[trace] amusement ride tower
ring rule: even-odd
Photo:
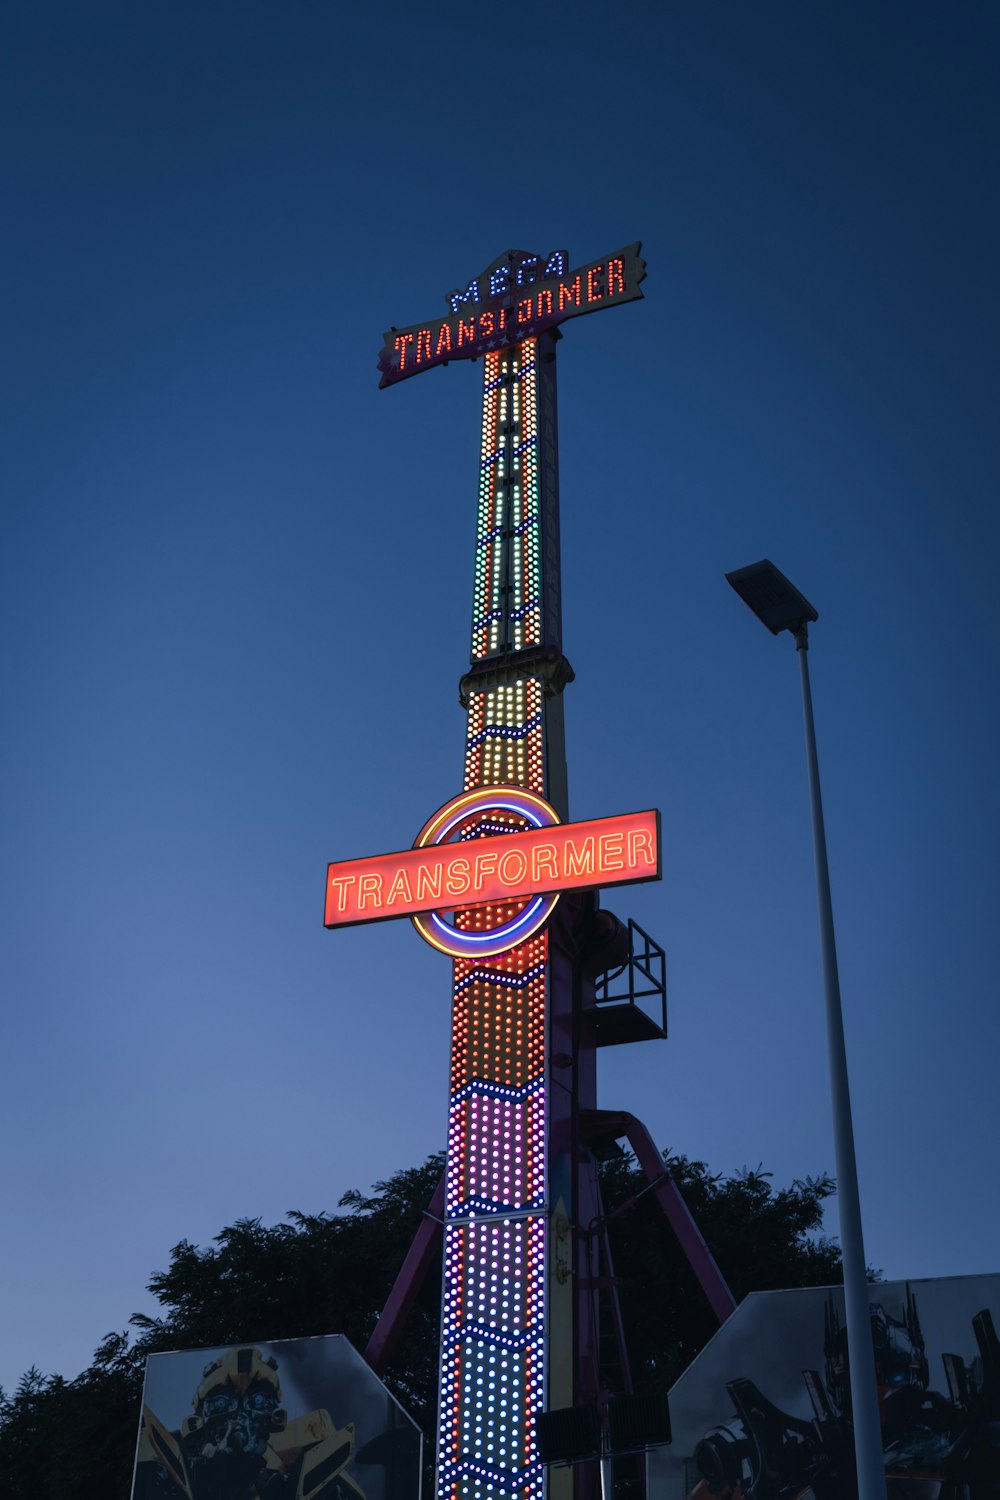
[[[659,877],[657,815],[569,824],[562,693],[574,676],[562,646],[556,396],[557,323],[640,296],[645,269],[638,243],[579,270],[568,272],[565,252],[543,257],[510,251],[449,299],[449,316],[387,334],[380,362],[385,386],[453,358],[480,358],[484,375],[470,665],[459,686],[467,717],[463,790],[428,821],[408,854],[329,867],[327,925],[409,913],[422,936],[453,959],[447,1169],[365,1355],[380,1372],[441,1238],[444,1250],[437,1461],[437,1500],[590,1500],[602,1479],[597,1463],[547,1469],[542,1414],[589,1412],[593,1431],[607,1426],[608,1398],[632,1391],[595,1165],[600,1143],[628,1136],[720,1319],[734,1307],[731,1296],[645,1129],[630,1115],[597,1111],[596,1047],[665,1036],[665,1008],[659,1024],[634,1003],[637,991],[663,998],[663,954],[644,934],[597,909],[597,886]],[[599,978],[613,968],[628,988],[618,997]],[[602,1363],[602,1314],[613,1352]],[[639,1420],[634,1447],[650,1440]]]

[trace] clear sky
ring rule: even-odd
[[[665,879],[607,899],[668,948],[671,1040],[601,1055],[600,1102],[644,1117],[658,1142],[727,1171],[763,1163],[779,1183],[834,1168],[799,689],[791,639],[772,640],[725,584],[723,572],[769,555],[820,608],[811,654],[869,1260],[894,1278],[997,1269],[997,619],[997,75],[1000,10],[991,3],[579,3],[562,11],[444,3],[346,6],[329,0],[8,0],[0,18],[2,365],[2,1186],[0,1381],[10,1387],[29,1364],[74,1377],[100,1338],[152,1303],[144,1283],[182,1237],[203,1244],[235,1217],[321,1211],[444,1143],[449,966],[403,923],[325,933],[320,913],[327,860],[402,847],[460,784],[477,473],[480,368],[460,363],[379,392],[375,364],[383,330],[444,313],[444,295],[507,249],[567,250],[577,265],[641,238],[649,269],[644,301],[567,325],[559,356],[566,651],[578,674],[566,697],[572,816],[661,807]]]

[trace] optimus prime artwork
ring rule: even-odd
[[[561,322],[641,298],[645,267],[637,242],[572,271],[566,252],[509,251],[446,298],[446,315],[386,332],[378,362],[383,388],[457,358],[482,361],[483,396],[469,666],[458,687],[466,721],[463,783],[423,825],[410,850],[329,865],[324,918],[329,928],[408,915],[422,937],[452,959],[452,1035],[446,1171],[364,1355],[376,1372],[384,1369],[421,1280],[443,1242],[444,1265],[436,1464],[438,1500],[590,1500],[602,1482],[596,1462],[547,1471],[538,1439],[542,1414],[583,1406],[607,1429],[608,1400],[632,1391],[596,1169],[597,1156],[628,1137],[720,1320],[732,1312],[734,1300],[646,1130],[630,1113],[596,1108],[596,1048],[666,1036],[664,953],[648,935],[599,908],[597,887],[660,878],[660,818],[654,809],[569,822],[562,694],[574,678],[562,641],[555,349]],[[636,1001],[649,998],[662,1009],[655,1019]]]
[[[842,1290],[821,1288],[750,1294],[670,1392],[674,1445],[649,1455],[648,1500],[852,1500],[857,1497]],[[994,1320],[1000,1313],[1000,1275],[871,1285],[870,1318],[880,1409],[888,1500],[994,1500],[1000,1493],[1000,1349]]]
[[[330,1337],[151,1355],[147,1367],[132,1500],[351,1500],[416,1500],[420,1493],[422,1434],[345,1338]]]

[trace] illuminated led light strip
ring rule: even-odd
[[[483,1080],[473,1080],[460,1089],[456,1090],[452,1097],[452,1102],[456,1103],[475,1096],[518,1103],[530,1098],[543,1090],[545,1080],[537,1078],[521,1088],[514,1088]]]
[[[475,1196],[459,1201],[447,1214],[448,1220],[463,1220],[471,1224],[478,1224],[490,1220],[500,1221],[506,1224],[518,1217],[525,1217],[539,1213],[546,1208],[544,1195],[537,1195],[526,1200],[523,1206],[517,1211],[510,1209],[505,1200],[492,1200]]]
[[[530,1202],[523,1208],[515,1210],[505,1206],[480,1208],[474,1207],[469,1208],[464,1212],[460,1210],[447,1216],[447,1223],[452,1226],[457,1224],[478,1227],[493,1224],[501,1224],[505,1226],[522,1219],[535,1219],[549,1211],[547,1203],[541,1198]]]
[[[492,725],[480,731],[466,742],[470,746],[474,746],[489,738],[524,739],[541,724],[541,715],[538,714],[529,719],[522,725],[516,728],[498,725]]]
[[[460,832],[460,841],[467,841],[490,834],[506,835],[515,830],[514,820],[505,821],[501,819],[484,818]]]
[[[522,562],[526,535],[525,524],[525,455],[522,451],[522,444],[511,435],[512,461],[519,482],[513,485],[511,490],[508,583],[510,590],[508,605],[510,610],[519,609],[525,601],[525,582]],[[508,631],[512,648],[516,651],[523,646],[524,636],[523,622],[509,616]],[[526,386],[523,380],[516,393],[517,403],[518,431],[523,431]],[[535,497],[529,495],[529,502]]]
[[[516,586],[512,617],[514,649],[522,649],[540,642],[541,613],[524,607],[528,598],[538,597],[540,581],[540,547],[538,434],[537,379],[533,364],[523,383],[523,437],[520,447],[522,462],[523,486],[527,506],[537,519],[515,539],[515,574]]]
[[[537,1078],[530,1083],[519,1088],[513,1087],[482,1079],[472,1079],[452,1093],[452,1103],[456,1104],[475,1096],[514,1103],[520,1103],[541,1091],[543,1087],[544,1080]]]
[[[531,380],[531,402],[525,406],[525,430],[528,435],[525,439],[525,485],[531,507],[537,514],[540,509],[540,493],[538,453],[538,400],[537,379],[532,371]],[[541,583],[541,521],[524,534],[522,542],[523,568],[523,586],[527,595],[537,597]],[[541,610],[526,610],[525,616],[517,621],[514,643],[518,646],[538,645],[541,639]]]
[[[488,1467],[466,1460],[453,1466],[452,1475],[456,1478],[465,1474],[472,1474],[488,1482],[490,1488],[484,1493],[489,1494],[495,1493],[492,1486],[501,1485],[500,1494],[513,1494],[515,1491],[528,1494],[529,1490],[520,1487],[537,1475],[539,1464],[531,1466],[520,1475],[515,1476],[514,1489],[508,1489],[512,1477],[508,1471]],[[463,1490],[463,1494],[472,1492]]]
[[[482,444],[482,467],[477,528],[481,539],[482,550],[477,558],[474,597],[474,615],[477,621],[473,626],[472,659],[476,660],[499,650],[502,643],[503,622],[502,601],[499,595],[503,568],[503,537],[502,494],[498,487],[502,446],[498,438],[506,403],[499,356],[491,353],[485,360],[488,389],[484,396]],[[488,616],[487,623],[477,623]]]
[[[483,1340],[510,1349],[522,1350],[539,1341],[542,1336],[542,1330],[532,1327],[515,1336],[501,1334],[491,1325],[480,1325],[469,1321],[463,1327],[460,1334],[456,1334],[445,1344],[445,1348],[453,1348],[456,1342],[463,1340],[473,1341],[477,1336]]]
[[[511,1483],[511,1476],[507,1471],[476,1463],[471,1460],[466,1460],[454,1466],[454,1472],[456,1476],[463,1474],[473,1474],[489,1482],[491,1486],[498,1484],[504,1485]],[[515,1476],[516,1480],[515,1489],[533,1474],[537,1468],[537,1464]],[[501,1489],[500,1493],[507,1493],[506,1489]],[[485,1492],[489,1494],[494,1493],[491,1489]]]
[[[428,820],[418,834],[413,847],[417,848],[444,841],[450,832],[465,818],[482,809],[492,810],[498,808],[516,813],[537,828],[559,824],[559,818],[552,806],[541,796],[527,788],[505,785],[501,786],[483,786],[464,792],[447,803]]]
[[[521,989],[544,973],[544,966],[539,966],[519,975],[511,976],[484,968],[477,968],[470,975],[455,983],[455,994],[461,993],[473,983],[485,982],[502,987]]]

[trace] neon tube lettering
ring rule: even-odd
[[[583,839],[581,848],[573,842],[568,840],[565,846],[565,873],[567,878],[576,875],[592,875],[594,871],[595,845],[595,839],[592,835]]]
[[[636,867],[640,852],[646,865],[655,866],[656,862],[654,851],[652,845],[652,836],[649,830],[631,830],[628,835],[628,860],[630,867]]]
[[[487,874],[491,875],[496,871],[497,857],[496,853],[486,850],[475,855],[473,887],[477,892],[482,889]]]
[[[370,901],[373,906],[382,907],[382,876],[377,873],[370,873],[361,876],[358,895],[358,909],[363,911]]]
[[[419,903],[431,898],[439,901],[442,891],[443,867],[439,864],[433,871],[426,865],[419,866],[417,871],[416,888],[416,898]]]
[[[448,895],[459,898],[469,890],[471,865],[467,858],[456,858],[451,861],[448,867],[445,884]]]
[[[557,852],[553,844],[541,844],[534,847],[532,851],[532,880],[537,883],[543,874],[550,876],[554,881],[559,879]]]
[[[602,871],[617,870],[624,868],[623,848],[624,840],[624,833],[618,832],[601,836],[599,841],[600,857],[600,867]]]
[[[356,883],[357,876],[353,875],[338,877],[331,877],[330,886],[337,890],[338,896],[337,910],[341,912],[347,910],[348,898],[348,888]]]
[[[400,867],[395,874],[386,897],[386,905],[391,906],[401,898],[408,903],[412,902],[412,893],[409,879],[405,870]]]
[[[522,849],[511,849],[506,852],[501,859],[497,871],[500,881],[504,884],[510,886],[517,886],[525,880],[528,870],[528,861],[527,856]],[[513,873],[511,873],[511,862],[513,862]]]

